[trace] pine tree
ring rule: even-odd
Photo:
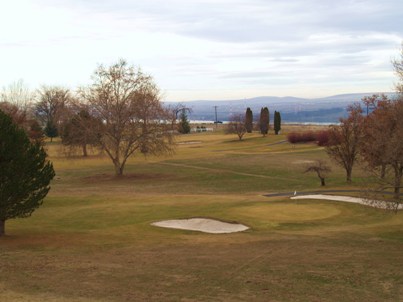
[[[252,110],[248,107],[246,111],[245,118],[245,126],[247,133],[252,133],[253,127],[253,115]]]
[[[276,111],[275,110],[274,117],[274,130],[277,136],[281,129],[281,117],[280,112]]]
[[[53,138],[58,136],[58,130],[56,126],[52,121],[48,121],[46,124],[44,131],[45,135],[51,139],[51,143],[53,139]]]
[[[260,119],[259,123],[261,134],[265,135],[263,136],[267,135],[269,127],[269,111],[267,107],[265,107],[261,109]]]
[[[181,114],[180,115],[180,120],[178,130],[180,133],[185,134],[190,133],[191,128],[188,120],[187,115],[185,110],[182,110]]]
[[[31,143],[28,138],[25,132],[12,122],[11,118],[0,110],[0,236],[5,235],[5,224],[6,220],[19,217],[21,218],[30,216],[34,210],[41,205],[50,188],[49,184],[55,175],[52,164],[46,160],[46,153],[39,143]]]

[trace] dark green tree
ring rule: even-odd
[[[0,110],[0,236],[5,235],[5,224],[6,220],[14,218],[21,218],[30,216],[34,210],[41,205],[50,188],[49,184],[55,174],[52,164],[46,160],[46,153],[43,148],[39,143],[31,143],[23,130],[13,123],[10,117]]]
[[[267,107],[265,107],[261,109],[261,111],[259,123],[260,131],[264,136],[268,134],[269,126],[269,111]]]
[[[185,134],[190,133],[190,129],[191,130],[187,115],[185,109],[183,109],[182,111],[181,109],[180,120],[178,127],[178,131],[183,134]]]
[[[274,130],[276,135],[278,135],[278,134],[281,129],[281,117],[280,112],[276,111],[275,110],[274,117]]]
[[[245,114],[245,126],[247,133],[252,133],[253,127],[253,115],[252,110],[248,107]]]
[[[46,124],[44,131],[45,135],[51,139],[51,143],[53,139],[53,138],[58,136],[58,130],[56,126],[52,121],[48,121]]]

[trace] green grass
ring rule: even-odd
[[[30,218],[6,221],[7,236],[0,239],[0,301],[398,301],[403,299],[403,213],[393,214],[361,205],[327,201],[262,197],[264,193],[299,191],[321,189],[316,175],[302,173],[306,161],[327,158],[323,149],[311,144],[293,146],[287,143],[275,145],[270,144],[284,140],[284,136],[247,135],[244,141],[239,141],[233,136],[216,133],[204,133],[180,136],[178,142],[193,142],[178,145],[177,153],[172,157],[135,157],[129,161],[122,179],[113,178],[113,168],[108,158],[100,156],[65,158],[57,141],[47,146],[57,173],[50,192],[43,205]],[[232,222],[240,222],[251,227],[247,232],[216,235],[190,231],[158,228],[149,224],[159,220],[191,217],[207,217]],[[346,185],[344,171],[331,163],[333,172],[328,176],[326,189],[357,188],[366,178],[365,172],[355,169],[353,185]]]

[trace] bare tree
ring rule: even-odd
[[[81,91],[81,95],[87,102],[92,113],[102,121],[99,129],[92,128],[100,134],[100,143],[114,164],[116,176],[122,176],[128,158],[136,153],[153,154],[158,155],[173,152],[173,137],[170,129],[172,117],[172,113],[162,107],[159,98],[159,92],[151,77],[142,73],[140,70],[128,65],[127,61],[122,60],[108,67],[99,66],[93,76],[93,85]]]
[[[27,128],[27,113],[24,109],[20,109],[19,107],[12,103],[5,101],[4,102],[0,102],[0,110],[1,110],[12,118],[13,123],[25,129]]]
[[[235,114],[230,117],[229,122],[226,129],[226,133],[229,134],[237,134],[240,141],[241,140],[243,136],[247,131],[245,124],[245,116],[241,114]]]
[[[61,128],[64,121],[67,120],[69,114],[68,111],[68,105],[71,100],[70,90],[58,87],[52,87],[44,86],[38,91],[39,95],[39,101],[36,105],[35,111],[37,118],[41,121],[43,126],[45,126],[45,134],[52,139],[54,137],[58,136],[58,132]]]
[[[367,116],[381,104],[389,101],[388,97],[384,94],[374,94],[371,96],[367,96],[361,99],[363,103],[366,108],[366,116]],[[380,177],[384,179],[386,172],[386,163],[383,162],[383,158],[379,157],[378,159],[380,160],[379,165],[381,167],[380,172]],[[366,135],[364,135],[365,139]]]
[[[398,76],[399,81],[395,86],[397,92],[402,95],[403,93],[403,42],[401,48],[400,52],[399,57],[393,60],[392,63],[394,67],[396,75]]]
[[[34,92],[33,94],[22,80],[18,80],[18,81],[11,83],[9,86],[3,87],[2,91],[0,94],[0,102],[6,102],[12,104],[22,111],[28,111],[29,108],[34,98]]]
[[[183,115],[185,115],[187,121],[187,114],[191,114],[192,113],[192,109],[188,107],[181,103],[176,103],[178,104],[165,106],[166,110],[171,113],[171,129],[173,132],[176,128],[177,129],[182,133],[180,128],[181,126],[181,122],[183,122]],[[180,121],[179,125],[176,125],[178,119],[178,115],[179,115]],[[184,131],[187,133],[190,132],[190,127],[188,132]]]
[[[327,176],[327,174],[331,172],[331,169],[324,161],[318,160],[306,166],[304,173],[313,172],[315,172],[319,178],[321,182],[321,186],[325,186],[325,179]]]
[[[31,141],[41,143],[43,137],[43,133],[42,129],[35,118],[33,113],[32,106],[35,94],[29,90],[22,80],[13,83],[6,87],[4,87],[0,94],[0,109],[5,113],[11,117],[13,122],[25,131]]]
[[[325,149],[327,153],[333,160],[344,168],[346,172],[346,180],[350,183],[352,179],[352,173],[353,167],[357,159],[359,151],[359,144],[361,143],[363,115],[362,114],[362,110],[360,106],[357,105],[349,108],[349,116],[345,119],[340,119],[340,125],[331,126],[329,132],[329,140]]]
[[[386,190],[393,187],[393,198],[396,202],[400,202],[400,191],[403,173],[403,100],[386,100],[378,103],[376,108],[365,120],[363,130],[365,140],[363,140],[360,148],[360,152],[368,170],[374,173],[378,178],[378,191]],[[384,171],[379,174],[379,170]]]
[[[30,107],[34,98],[34,94],[27,87],[22,80],[20,80],[10,84],[10,85],[3,88],[0,94],[0,109],[6,113],[12,118],[13,122],[20,126],[26,130],[28,129],[29,123],[32,118],[30,115]]]
[[[100,147],[99,141],[100,135],[99,130],[101,126],[102,121],[100,119],[90,115],[89,109],[82,105],[77,113],[72,115],[71,118],[66,121],[61,129],[60,133],[62,144],[69,147],[70,151],[77,147],[81,147],[83,158],[88,156],[87,146]]]

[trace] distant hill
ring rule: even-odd
[[[360,102],[363,97],[375,94],[373,93],[356,93],[352,94],[344,94],[320,98],[311,99],[294,97],[283,97],[265,96],[246,99],[216,101],[206,100],[200,100],[185,102],[181,102],[187,107],[192,109],[192,113],[188,117],[192,120],[211,121],[215,120],[215,110],[214,106],[217,106],[217,119],[221,121],[227,121],[232,114],[245,112],[247,107],[250,107],[253,112],[254,118],[258,118],[262,107],[268,107],[272,116],[275,110],[281,112],[283,122],[304,122],[333,123],[338,122],[338,118],[347,116],[347,107],[353,103]],[[392,97],[395,93],[384,93]]]

